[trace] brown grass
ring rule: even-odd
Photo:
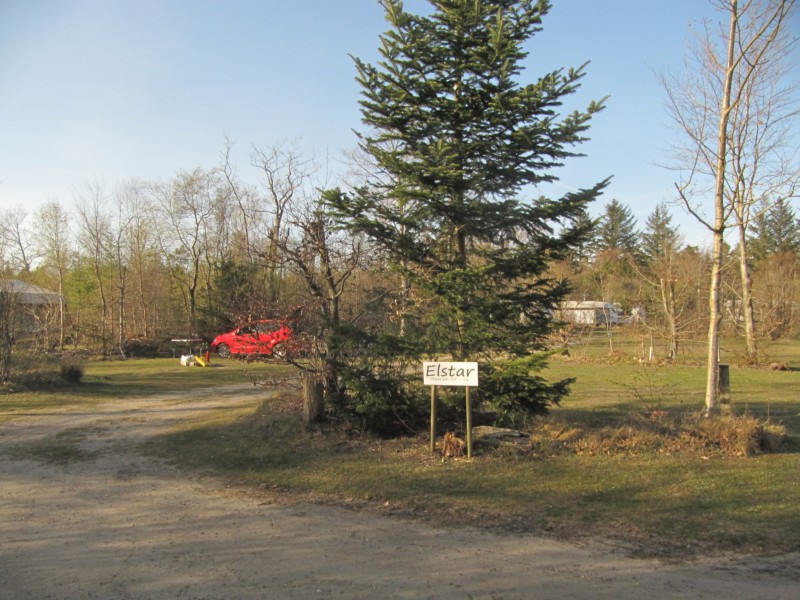
[[[664,411],[654,411],[647,415],[633,414],[625,418],[618,424],[592,428],[580,423],[572,423],[556,420],[544,420],[533,428],[531,435],[534,455],[543,458],[565,454],[592,455],[638,455],[648,453],[671,455],[687,453],[703,457],[748,457],[779,451],[787,433],[784,426],[765,423],[751,416],[723,416],[716,418],[707,418],[698,413],[689,413],[673,416]]]

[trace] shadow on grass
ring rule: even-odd
[[[790,551],[800,548],[800,491],[796,483],[797,455],[786,454],[734,459],[648,453],[637,455],[568,454],[549,457],[498,455],[478,455],[472,460],[445,460],[429,454],[425,437],[381,440],[355,436],[335,427],[306,428],[297,413],[273,412],[267,403],[254,414],[231,422],[197,423],[150,440],[144,451],[199,471],[290,500],[319,501],[420,517],[444,525],[467,525],[519,532],[530,532],[573,539],[597,535],[621,540],[641,556],[683,556],[708,549],[750,551]]]

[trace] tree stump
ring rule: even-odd
[[[324,387],[322,382],[316,374],[306,373],[303,377],[303,405],[304,419],[306,424],[314,424],[322,421],[324,414]]]

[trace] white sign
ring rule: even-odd
[[[423,362],[424,385],[437,386],[453,386],[478,387],[478,362]]]

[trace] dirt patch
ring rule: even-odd
[[[759,557],[735,556],[678,564],[649,559],[632,559],[623,545],[594,541],[578,544],[526,535],[499,534],[471,528],[449,528],[414,520],[346,507],[277,501],[285,496],[231,489],[218,479],[195,476],[138,453],[141,444],[178,423],[210,412],[259,404],[266,392],[251,386],[234,386],[205,392],[111,403],[84,411],[39,411],[20,416],[0,425],[0,596],[11,598],[381,598],[665,598],[731,597],[742,598],[794,598],[800,573],[800,556]]]

